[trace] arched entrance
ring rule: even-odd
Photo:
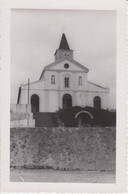
[[[39,96],[35,94],[31,96],[31,111],[34,113],[39,112]]]
[[[67,108],[72,107],[72,98],[70,94],[64,94],[63,99],[63,108]]]
[[[94,99],[94,107],[97,108],[101,108],[101,100],[99,96],[95,96]]]
[[[78,123],[78,127],[80,127],[91,126],[93,117],[92,114],[86,111],[81,111],[77,113],[75,117],[76,120],[77,118]]]

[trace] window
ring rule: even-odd
[[[64,56],[69,56],[69,54],[68,53],[64,53]]]
[[[82,78],[83,77],[79,76],[78,81],[78,85],[80,85],[81,87],[82,83]]]
[[[65,69],[69,68],[69,64],[65,63],[67,64],[64,64],[64,68],[67,68]]]
[[[51,84],[55,84],[55,76],[53,74],[51,77]]]
[[[69,78],[65,77],[67,78],[64,78],[64,82],[66,83],[64,83],[66,88],[69,87]]]

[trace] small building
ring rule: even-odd
[[[28,93],[29,95],[29,101],[31,105],[33,113],[38,112],[55,112],[63,108],[67,108],[76,106],[85,107],[87,106],[105,109],[109,109],[108,99],[109,89],[88,81],[88,77],[89,69],[84,66],[73,59],[73,50],[69,46],[65,34],[62,34],[62,36],[59,47],[56,51],[54,55],[55,55],[55,61],[49,65],[45,66],[41,73],[39,80],[26,84],[22,85],[19,90],[18,100],[17,103],[20,104],[28,104]]]

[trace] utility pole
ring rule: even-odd
[[[29,77],[28,79],[28,106],[29,106]],[[29,125],[29,113],[27,113],[27,128]],[[28,108],[29,108],[29,107],[28,107]]]
[[[29,83],[30,81],[28,77],[28,79],[28,105],[29,103]]]

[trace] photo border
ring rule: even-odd
[[[1,171],[1,191],[4,192],[62,192],[70,192],[79,193],[83,192],[90,193],[88,192],[95,193],[99,192],[102,193],[110,192],[108,193],[117,192],[126,192],[126,132],[126,0],[86,0],[82,1],[78,0],[28,0],[2,0],[1,3],[1,43],[2,41],[1,48],[2,52],[1,57],[1,108]],[[11,16],[11,9],[43,9],[84,10],[117,10],[117,64],[116,81],[117,85],[116,98],[117,109],[116,142],[116,184],[112,184],[104,183],[106,184],[92,183],[37,183],[31,182],[33,183],[24,182],[20,183],[14,182],[10,182],[10,122],[10,38]]]

